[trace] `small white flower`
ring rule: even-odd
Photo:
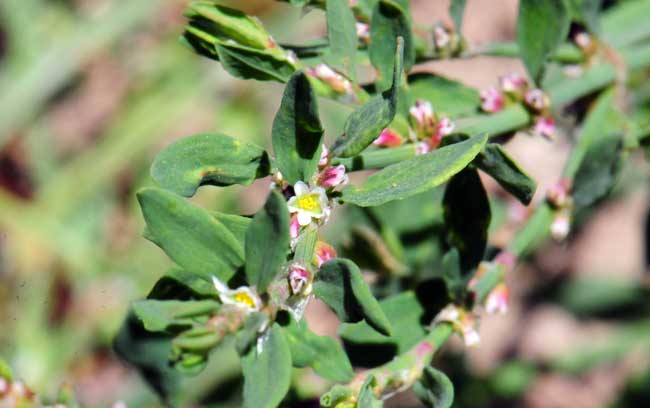
[[[472,313],[453,304],[449,304],[437,314],[434,320],[435,323],[446,322],[452,324],[455,331],[461,334],[466,346],[469,347],[476,345],[480,342],[480,337],[476,329],[477,325],[477,321],[475,317]]]
[[[327,218],[330,210],[326,193],[324,188],[318,186],[310,189],[308,185],[302,181],[298,181],[294,186],[295,196],[291,197],[287,203],[289,211],[297,214],[298,223],[302,226],[309,225],[313,219]]]
[[[236,289],[231,289],[224,283],[217,278],[213,276],[212,279],[214,286],[219,296],[220,301],[224,304],[229,304],[244,308],[246,308],[249,312],[261,310],[262,302],[258,295],[249,287],[243,286]]]
[[[560,210],[554,218],[550,227],[551,236],[555,241],[560,242],[566,239],[569,234],[571,225],[570,215],[568,211]]]

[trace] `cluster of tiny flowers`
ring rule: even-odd
[[[571,184],[570,180],[566,179],[562,179],[547,191],[547,201],[555,210],[555,214],[552,222],[550,228],[551,237],[555,240],[559,242],[563,241],[568,235],[570,231],[571,221],[571,215],[573,207],[573,200],[570,194]]]
[[[554,120],[549,111],[550,101],[547,95],[540,88],[532,88],[528,82],[523,76],[513,73],[499,78],[499,88],[493,87],[485,89],[480,92],[481,104],[481,109],[486,112],[491,113],[499,112],[509,104],[518,103],[523,103],[528,110],[534,115],[534,121],[533,132],[549,139],[554,137],[556,129]]]
[[[466,346],[471,347],[480,343],[480,337],[477,330],[478,321],[475,315],[469,311],[454,304],[450,304],[441,310],[435,318],[433,323],[451,323],[455,331],[461,334]]]
[[[450,28],[441,23],[435,23],[432,29],[432,44],[435,57],[436,56],[442,58],[453,56],[459,54],[463,48],[463,42],[461,37]]]

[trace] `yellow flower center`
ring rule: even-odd
[[[301,209],[308,211],[321,211],[320,200],[318,194],[311,193],[313,194],[307,194],[302,196],[297,199],[297,206]]]
[[[234,294],[233,299],[238,303],[242,303],[253,309],[256,307],[255,302],[251,296],[248,293],[244,292],[238,292]]]

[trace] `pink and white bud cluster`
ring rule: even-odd
[[[326,84],[336,93],[350,95],[354,93],[353,86],[350,80],[349,80],[324,63],[320,63],[314,68],[310,68],[306,70],[308,74],[315,77]]]
[[[461,334],[466,346],[469,347],[477,345],[480,341],[480,337],[477,330],[478,320],[474,314],[467,310],[454,304],[449,304],[437,314],[434,320],[435,323],[440,323],[444,322],[452,324],[455,331]]]
[[[416,100],[415,104],[409,108],[411,125],[415,130],[417,138],[421,142],[418,146],[418,153],[425,153],[434,149],[439,145],[443,137],[449,135],[454,131],[455,125],[448,117],[436,115],[430,102],[421,100]]]
[[[329,149],[324,145],[322,146],[321,155],[318,164],[319,172],[314,175],[313,182],[318,186],[324,188],[334,188],[345,184],[350,180],[346,172],[345,166],[341,164],[333,167],[330,163],[331,159],[329,156]]]
[[[355,23],[357,37],[362,43],[367,44],[369,43],[370,39],[370,26],[367,24],[359,22]]]
[[[533,132],[547,139],[551,140],[555,138],[556,134],[556,126],[554,118],[550,116],[537,116],[534,123]]]
[[[511,73],[500,77],[498,81],[499,87],[492,87],[485,89],[480,92],[481,102],[481,107],[483,111],[491,113],[497,112],[505,108],[506,105],[511,102],[518,102],[522,101],[530,86],[525,77],[515,73]]]
[[[480,93],[481,105],[481,109],[486,112],[490,113],[494,113],[502,110],[505,106],[506,101],[504,95],[500,91],[493,87],[482,90]]]
[[[552,238],[556,241],[560,242],[566,239],[570,232],[571,222],[571,217],[573,205],[573,200],[570,194],[571,186],[571,181],[568,179],[563,179],[548,189],[547,196],[547,200],[555,209],[555,214],[550,226],[550,233]]]
[[[546,111],[550,106],[550,100],[546,94],[542,90],[538,88],[534,88],[526,92],[524,97],[524,101],[527,107],[533,111],[537,113],[542,113]]]

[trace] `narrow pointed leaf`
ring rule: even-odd
[[[241,244],[244,248],[246,233],[248,228],[252,221],[252,219],[250,218],[238,215],[222,213],[216,211],[211,213],[214,218],[225,226]]]
[[[249,184],[257,178],[268,175],[270,168],[268,155],[262,148],[245,142],[238,141],[228,136],[221,134],[198,134],[180,140],[172,144],[160,152],[155,159],[151,169],[151,176],[161,187],[186,197],[193,196],[198,187],[205,184],[220,186],[226,186],[234,184]]]
[[[243,326],[236,335],[235,343],[235,347],[238,353],[241,355],[247,354],[254,345],[261,334],[261,330],[268,324],[269,318],[265,313],[259,312],[254,312],[249,314],[246,318]]]
[[[623,145],[622,140],[618,134],[612,134],[608,135],[603,135],[597,140],[589,146],[575,176],[572,189],[572,195],[575,207],[579,209],[587,207],[593,204],[607,195],[612,188],[622,167],[622,155]]]
[[[371,63],[379,72],[377,87],[380,90],[386,89],[394,80],[391,75],[397,56],[395,44],[395,38],[403,37],[404,43],[403,60],[404,70],[408,72],[415,62],[415,55],[409,5],[409,1],[397,0],[380,0],[374,5],[371,18],[370,29],[370,43],[368,51]]]
[[[449,8],[449,13],[451,18],[454,23],[456,33],[460,34],[462,32],[462,28],[464,13],[467,1],[468,0],[451,0]]]
[[[289,389],[291,377],[291,353],[285,336],[281,327],[276,322],[262,341],[261,347],[251,347],[249,351],[242,359],[242,369],[244,377],[244,408],[273,408],[278,407]]]
[[[254,217],[247,231],[246,238],[246,260],[245,271],[248,284],[256,287],[261,294],[279,272],[281,265],[285,262],[289,246],[289,227],[290,219],[285,199],[277,191],[272,191],[269,196],[263,208]]]
[[[436,112],[441,114],[455,117],[465,115],[475,114],[480,105],[480,97],[478,91],[459,82],[441,76],[428,73],[416,73],[408,76],[408,87],[407,96],[404,101],[400,100],[400,112],[408,116],[408,108],[414,105],[417,99],[428,101],[434,107]]]
[[[454,398],[454,389],[453,384],[449,378],[442,372],[430,366],[425,368],[419,381],[414,384],[413,390],[423,404],[429,408],[451,408]]]
[[[273,122],[272,133],[272,143],[276,158],[276,163],[284,178],[291,184],[301,180],[310,180],[316,170],[320,155],[323,136],[323,129],[319,118],[316,97],[309,80],[303,71],[297,71],[290,79],[285,88],[281,104]]]
[[[445,223],[448,231],[450,244],[459,250],[461,271],[465,277],[483,258],[487,243],[487,235],[491,217],[490,207],[487,195],[476,170],[468,168],[453,176],[447,186],[443,200]]]
[[[523,62],[531,78],[539,83],[543,74],[545,62],[555,49],[567,37],[570,21],[570,15],[564,0],[521,0],[519,4],[519,12],[517,22],[517,42]]]
[[[217,312],[220,307],[220,303],[212,300],[202,300],[194,301],[186,300],[182,301],[174,300],[152,300],[149,299],[133,302],[133,311],[143,323],[144,327],[149,331],[157,332],[180,327],[190,327],[193,323],[197,322],[197,318],[209,316]]]
[[[487,173],[495,179],[505,190],[509,192],[525,205],[529,204],[535,192],[537,185],[535,181],[520,167],[500,145],[493,143],[488,143],[477,157],[474,162],[479,168]]]
[[[372,98],[349,116],[344,126],[344,134],[337,139],[332,148],[331,156],[350,157],[357,155],[373,142],[380,134],[383,129],[389,125],[395,116],[397,105],[397,97],[403,69],[403,41],[400,36],[397,40],[393,70],[392,85],[390,89]]]
[[[358,43],[356,29],[356,21],[348,0],[326,0],[327,35],[331,53],[336,65],[342,64],[346,69],[351,78],[355,78],[355,63],[357,47]]]
[[[304,319],[298,322],[291,318],[290,323],[284,327],[285,333],[291,352],[294,367],[311,367],[320,376],[331,381],[340,382],[345,382],[350,381],[354,373],[352,367],[346,354],[337,341],[328,336],[319,336],[313,333],[308,327]]]
[[[227,42],[223,42],[215,45],[216,52],[223,67],[227,72],[236,77],[244,79],[269,80],[273,80],[281,82],[287,82],[295,70],[292,64],[286,58],[266,50],[261,50],[236,44],[232,44]]]
[[[389,321],[365,282],[359,268],[351,261],[347,259],[334,259],[324,263],[316,276],[314,284],[314,293],[336,312],[340,319],[345,322],[357,322],[363,319],[376,330],[385,335],[390,335],[392,331]]]
[[[165,190],[154,188],[147,188],[140,191],[137,195],[147,226],[147,237],[163,249],[172,260],[187,271],[208,280],[215,276],[224,281],[229,280],[238,268],[242,266],[244,261],[244,251],[241,245],[229,230],[206,210],[193,205],[178,195]]]
[[[487,136],[479,135],[462,142],[453,144],[387,167],[371,176],[360,187],[350,186],[343,189],[342,201],[362,206],[374,206],[386,203],[390,201],[404,199],[433,188],[445,182],[468,165],[479,153],[487,141]]]

